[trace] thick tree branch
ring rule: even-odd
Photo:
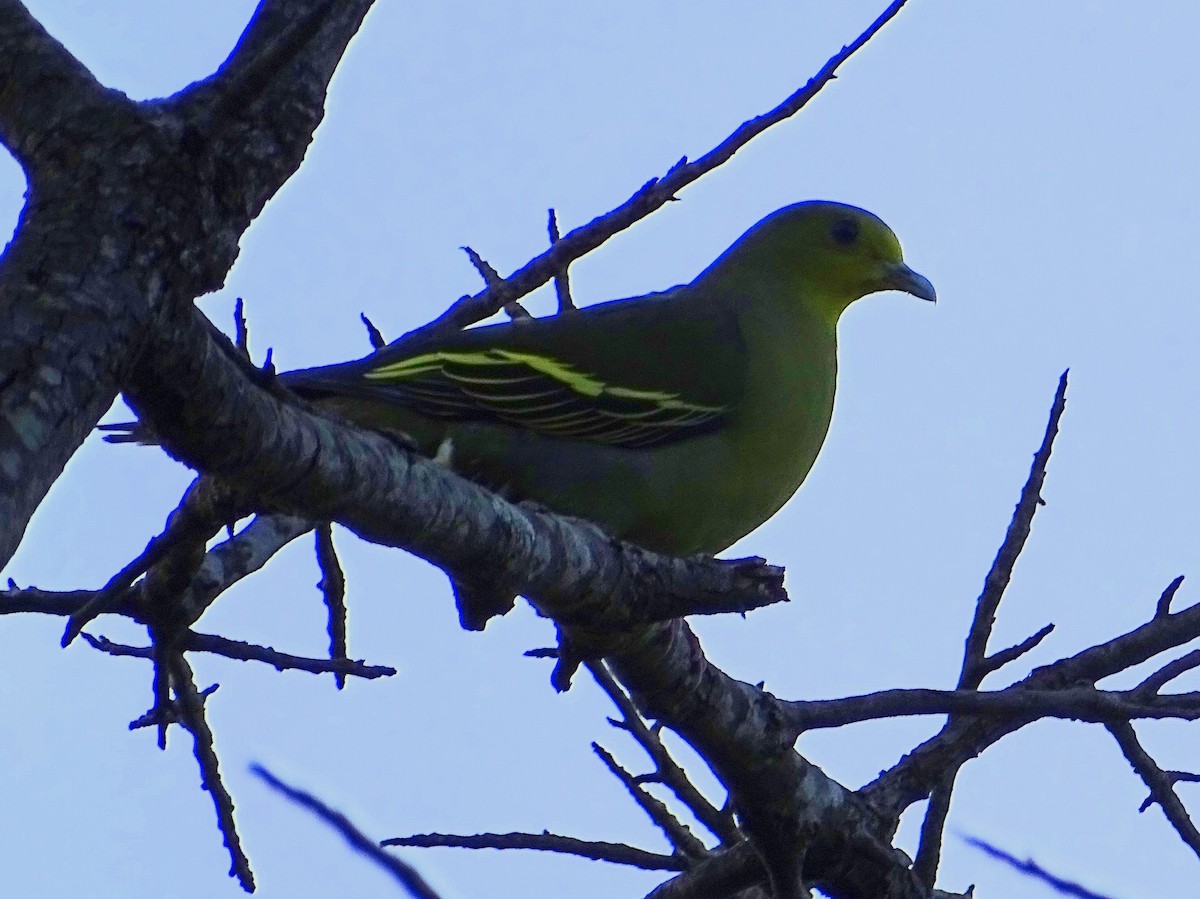
[[[561,623],[579,622],[614,629],[680,615],[745,611],[785,599],[781,570],[754,559],[727,561],[667,558],[612,539],[594,525],[512,504],[436,464],[416,456],[386,437],[311,414],[298,406],[282,402],[242,377],[239,368],[213,339],[199,313],[189,310],[153,334],[152,364],[134,368],[125,395],[138,414],[166,426],[156,430],[164,445],[191,465],[256,490],[266,506],[310,519],[337,521],[372,542],[408,549],[453,574],[464,571],[526,596]]]
[[[794,736],[777,700],[757,687],[734,680],[707,660],[686,621],[675,621],[647,628],[640,639],[611,653],[607,663],[629,690],[642,713],[665,724],[689,742],[711,766],[730,793],[744,828],[771,873],[772,886],[779,898],[798,894],[802,866],[802,880],[836,899],[925,899],[926,895],[888,842],[886,822],[850,791],[835,782],[790,748]]]
[[[45,31],[19,0],[0,0],[0,142],[29,174],[35,173],[53,149],[61,149],[61,144],[47,138],[80,113],[81,108],[92,103],[117,102],[117,95],[106,92],[82,63]]]
[[[264,2],[229,67],[253,66],[252,54],[266,53],[286,68],[286,75],[269,79],[258,100],[218,127],[207,117],[226,82],[219,78],[183,92],[177,99],[136,104],[100,86],[12,0],[0,4],[1,46],[0,67],[27,65],[0,93],[2,139],[28,164],[31,191],[15,237],[0,263],[0,445],[0,567],[11,557],[33,512],[70,457],[114,399],[127,366],[144,350],[142,338],[165,310],[180,309],[221,284],[237,254],[238,242],[254,216],[297,168],[321,118],[328,79],[369,6],[368,0]],[[301,19],[315,27],[292,27]]]

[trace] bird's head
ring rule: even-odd
[[[896,289],[930,301],[937,301],[932,282],[905,265],[899,241],[890,228],[876,215],[854,206],[826,201],[807,201],[782,208],[756,224],[705,273],[745,278],[747,271],[759,273],[783,287],[786,294],[795,294],[821,314],[834,321],[850,303],[870,293]]]

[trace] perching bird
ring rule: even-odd
[[[870,212],[843,204],[813,201],[787,206],[757,223],[691,283],[643,297],[614,301],[545,318],[519,320],[437,336],[428,342],[392,344],[361,360],[284,374],[286,386],[362,426],[403,432],[427,455],[448,461],[452,468],[517,500],[531,500],[559,512],[593,520],[618,537],[669,554],[718,553],[768,519],[793,495],[812,467],[829,427],[835,399],[837,319],[852,302],[871,293],[895,289],[934,302],[933,284],[904,264],[898,240],[888,226]],[[479,608],[458,584],[462,623],[475,629],[509,606]]]

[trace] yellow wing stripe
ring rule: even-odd
[[[678,394],[610,385],[592,375],[579,371],[568,364],[549,357],[503,349],[491,349],[477,352],[440,351],[415,356],[366,372],[365,377],[370,380],[387,381],[403,381],[434,371],[442,372],[454,380],[477,384],[509,384],[529,380],[531,376],[497,377],[484,372],[478,379],[465,374],[445,373],[446,364],[480,368],[517,364],[525,366],[584,396],[595,397],[605,394],[618,398],[653,403],[663,408],[692,412],[717,414],[725,411],[725,407],[692,403],[681,399]]]
[[[690,431],[712,427],[729,407],[690,402],[673,392],[608,384],[600,378],[554,358],[533,353],[500,348],[475,351],[434,351],[399,360],[365,372],[363,378],[407,398],[418,410],[437,417],[484,417],[568,439],[593,441],[632,448],[654,446],[680,438]]]

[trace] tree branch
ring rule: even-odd
[[[799,112],[835,77],[839,68],[879,32],[905,6],[906,0],[895,0],[867,29],[835,55],[804,85],[771,110],[742,124],[717,146],[690,163],[685,156],[661,178],[652,178],[620,206],[552,242],[550,248],[501,281],[474,295],[461,298],[438,319],[404,336],[400,340],[418,340],[445,330],[456,330],[490,317],[510,302],[518,300],[566,270],[570,264],[674,199],[679,191],[726,162],[758,135]]]
[[[394,846],[432,848],[438,847],[505,850],[516,849],[552,852],[649,870],[680,871],[685,870],[685,862],[681,856],[654,853],[624,844],[583,840],[546,832],[540,834],[512,832],[503,834],[493,833],[462,835],[433,833],[391,838],[381,841],[381,846]]]
[[[351,847],[368,858],[391,875],[393,879],[417,899],[439,899],[439,895],[432,889],[415,868],[393,855],[383,851],[377,843],[366,836],[342,813],[332,809],[311,793],[289,786],[260,765],[254,764],[250,770],[270,787],[294,803],[308,810],[341,835]]]

